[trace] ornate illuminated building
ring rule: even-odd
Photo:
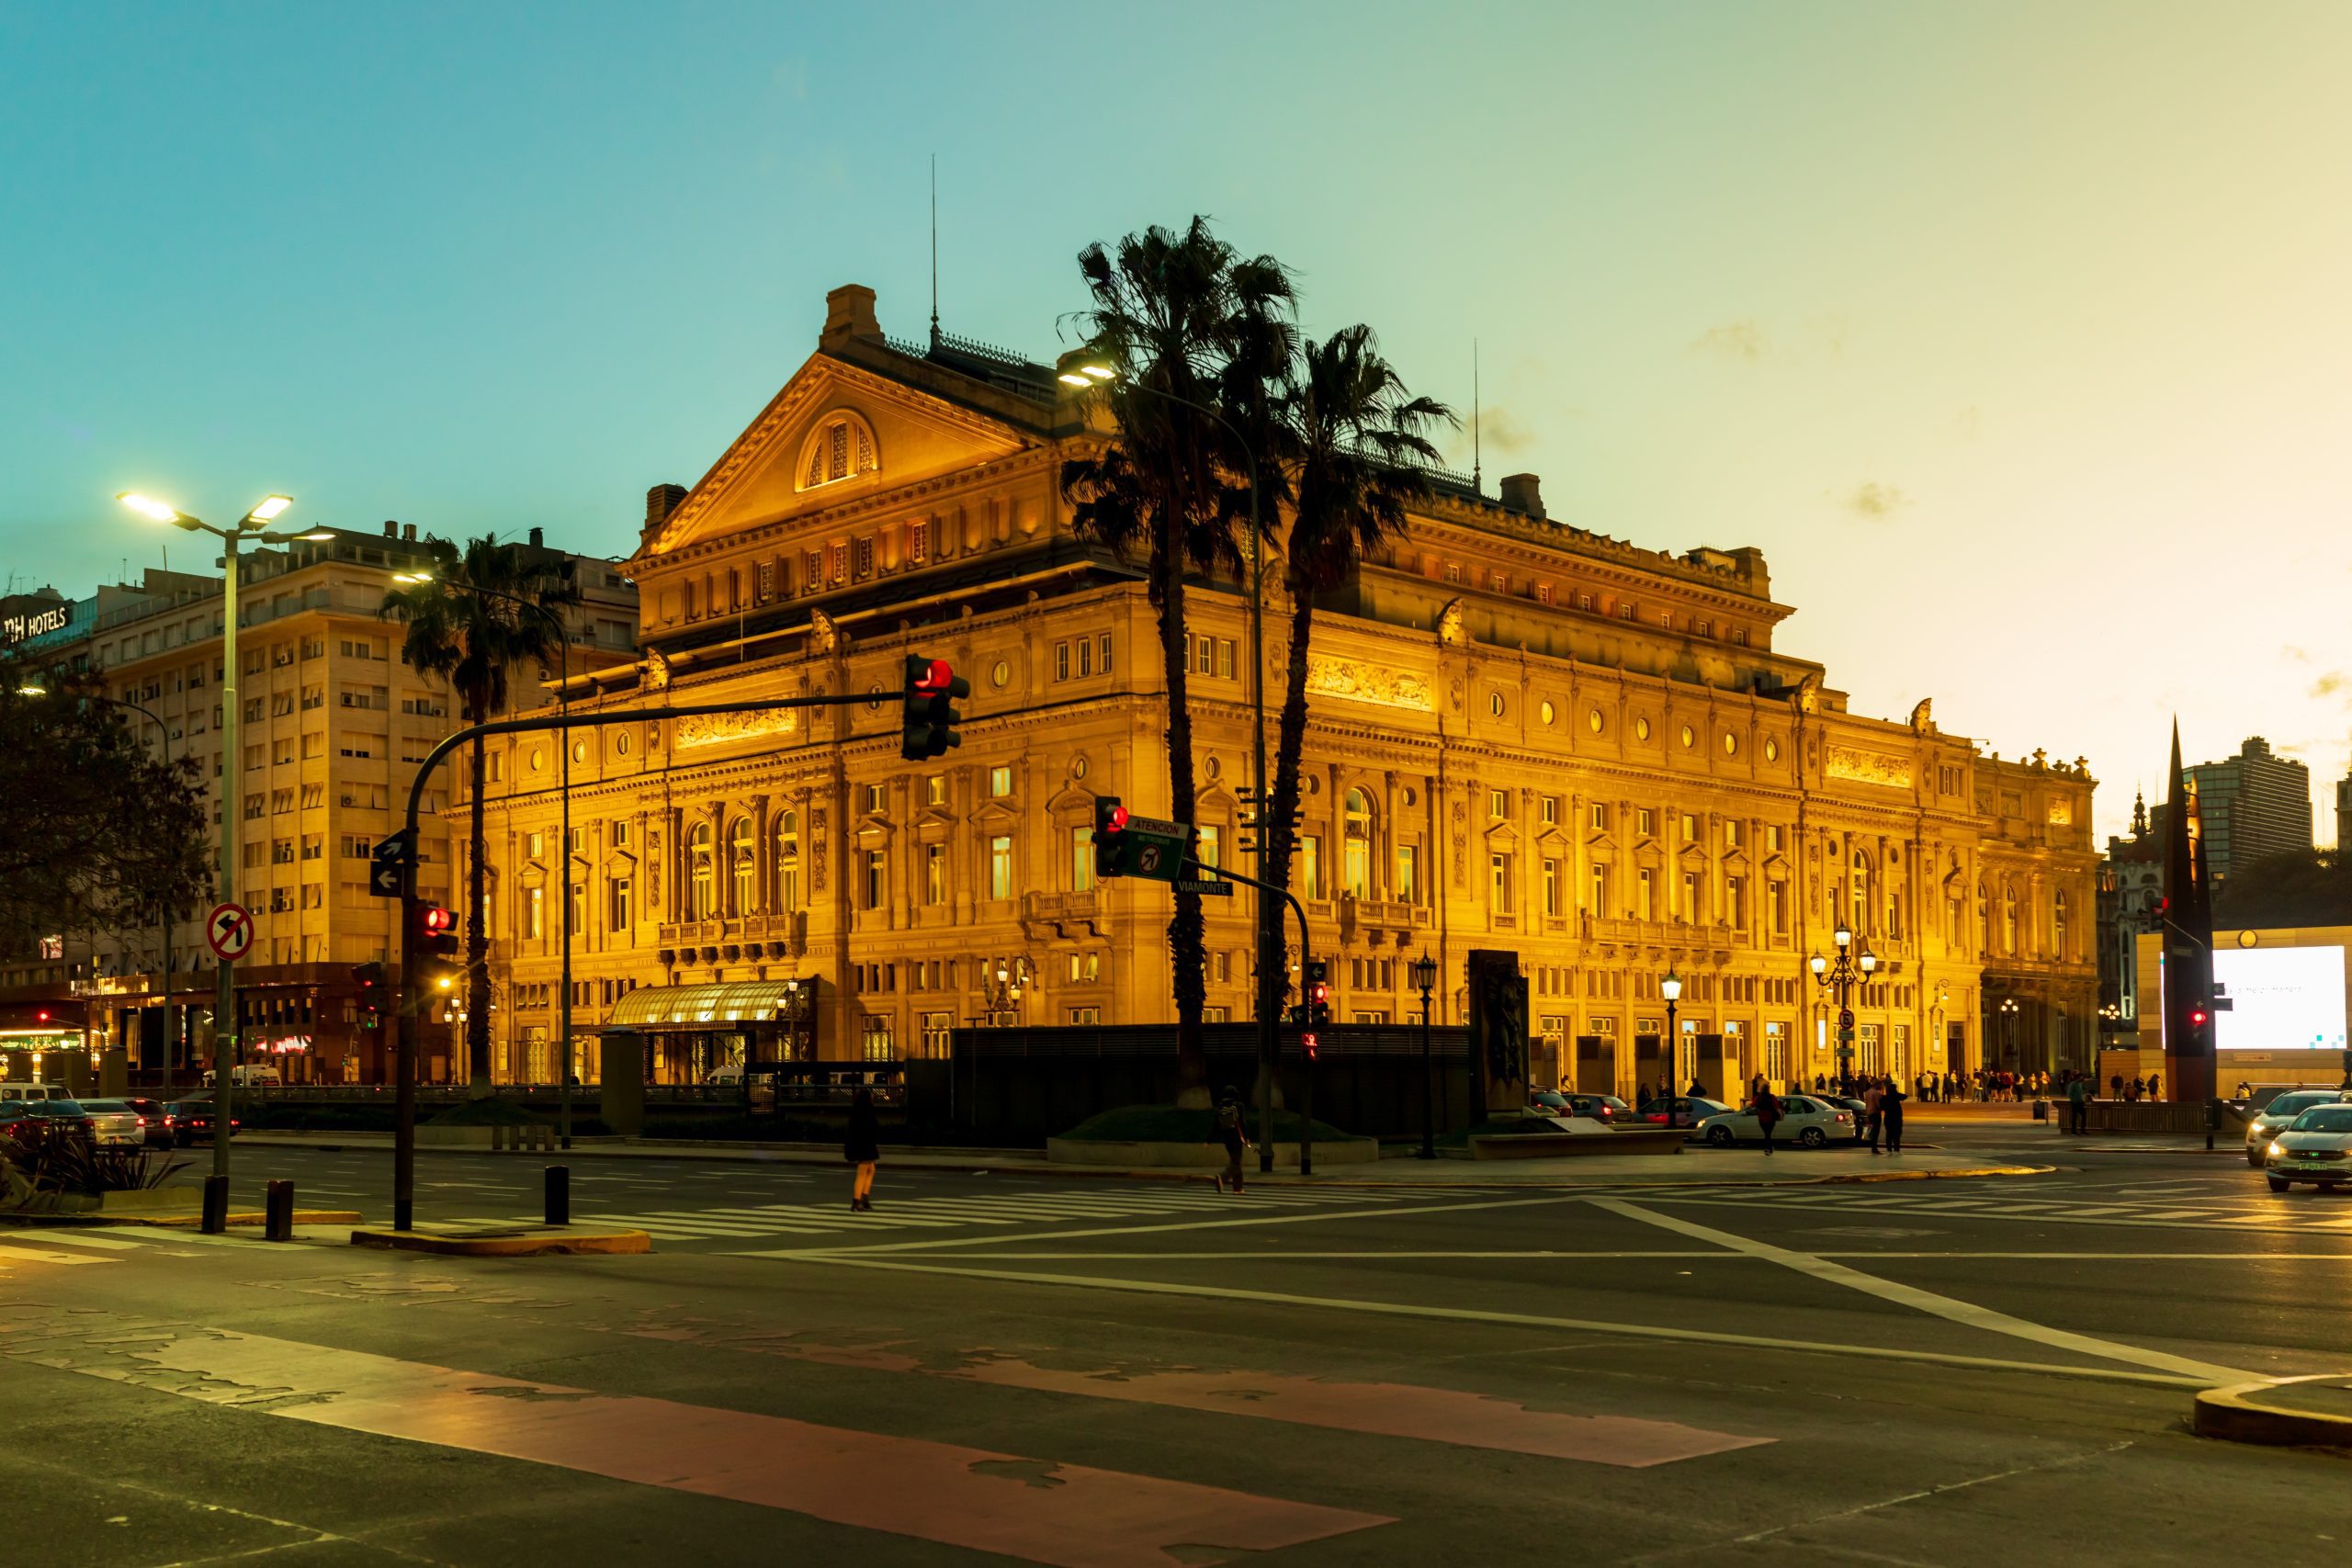
[[[1168,810],[1161,655],[1139,567],[1072,536],[1057,468],[1105,435],[1050,368],[950,338],[905,344],[882,334],[868,288],[833,290],[818,350],[691,491],[654,489],[636,557],[642,658],[573,681],[574,711],[870,692],[856,706],[613,725],[572,739],[572,842],[559,841],[558,740],[524,737],[501,744],[491,787],[492,928],[508,1075],[552,1076],[561,886],[575,916],[575,1039],[613,1024],[664,1031],[663,1075],[700,1072],[796,978],[814,982],[813,1046],[827,1059],[939,1055],[960,1026],[1151,1021],[1171,1015],[1164,885],[1093,881],[1088,832],[1098,791],[1152,816]],[[1631,1084],[1634,1037],[1663,1030],[1662,976],[1679,975],[1684,1031],[1724,1037],[1745,1071],[1835,1072],[1834,1026],[1804,964],[1846,919],[1883,962],[1857,1005],[1857,1066],[1896,1071],[2086,1060],[2096,1014],[2092,781],[2081,764],[2001,760],[1936,727],[1925,701],[1902,723],[1853,715],[1817,665],[1774,649],[1781,604],[1757,549],[1652,551],[1548,518],[1532,475],[1504,479],[1499,501],[1439,474],[1436,499],[1324,606],[1316,625],[1299,875],[1342,1022],[1417,1017],[1408,965],[1425,948],[1443,964],[1439,1021],[1460,1020],[1464,954],[1510,948],[1529,976],[1540,1076],[1556,1076],[1572,1037],[1616,1043],[1617,1079]],[[1203,855],[1238,864],[1238,792],[1251,781],[1250,615],[1240,584],[1204,581],[1187,602]],[[933,765],[900,761],[897,691],[906,653],[946,658],[972,680],[961,749]],[[1250,1014],[1250,898],[1206,899],[1211,1018]],[[1278,703],[1284,607],[1268,604],[1270,708]],[[752,1028],[757,1056],[778,1055],[775,1033]],[[688,987],[746,983],[723,999]]]

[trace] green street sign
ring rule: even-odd
[[[1840,1027],[1837,1032],[1837,1038],[1840,1044],[1850,1044],[1854,1039],[1854,1031],[1850,1028]]]
[[[1196,837],[1193,827],[1167,820],[1136,817],[1125,811],[1115,797],[1097,796],[1093,839],[1098,877],[1133,876],[1175,884],[1182,879]]]

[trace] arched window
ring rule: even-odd
[[[708,822],[695,824],[690,838],[690,884],[688,919],[699,921],[712,918],[714,884],[713,850],[713,829]]]
[[[756,901],[756,868],[755,830],[751,818],[747,816],[735,818],[729,829],[728,843],[732,879],[732,902],[729,913],[739,918],[752,913]]]
[[[2056,892],[2053,899],[2052,931],[2054,949],[2053,956],[2064,963],[2069,956],[2067,939],[2068,917],[2068,897],[2063,889]]]
[[[801,908],[799,826],[797,812],[788,809],[780,813],[775,831],[775,913],[792,913]]]
[[[2019,908],[2017,887],[2014,879],[2007,879],[2004,885],[2004,952],[2008,956],[2016,956],[2018,952],[2018,928]]]
[[[1350,789],[1345,798],[1342,869],[1344,892],[1362,900],[1373,897],[1370,872],[1373,818],[1371,803],[1363,789]]]
[[[846,410],[837,410],[820,418],[807,439],[800,464],[800,489],[807,490],[878,470],[878,455],[873,431],[863,418]]]

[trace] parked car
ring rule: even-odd
[[[199,1141],[210,1141],[213,1135],[216,1107],[211,1098],[188,1098],[176,1102],[171,1109],[176,1143],[183,1147]],[[230,1121],[230,1133],[232,1137],[241,1122],[232,1116]]]
[[[130,1097],[123,1101],[141,1116],[146,1142],[150,1146],[173,1147],[175,1142],[174,1121],[169,1109],[163,1101],[150,1098]]]
[[[81,1102],[69,1099],[56,1098],[23,1102],[18,1115],[10,1121],[11,1129],[37,1130],[43,1136],[92,1137],[92,1120]]]
[[[1634,1108],[1614,1095],[1579,1093],[1567,1096],[1573,1113],[1614,1125],[1634,1125],[1637,1120]]]
[[[2324,1190],[2335,1190],[2352,1179],[2352,1103],[2324,1103],[2303,1111],[2267,1145],[2265,1151],[2265,1171],[2268,1187],[2274,1192],[2285,1192],[2294,1182],[2311,1182]]]
[[[1830,1106],[1847,1111],[1851,1117],[1852,1139],[1858,1142],[1867,1137],[1868,1107],[1861,1100],[1834,1096],[1815,1095],[1808,1097],[1824,1101]]]
[[[1807,1095],[1789,1095],[1781,1099],[1782,1115],[1774,1131],[1774,1142],[1790,1141],[1813,1148],[1824,1147],[1834,1141],[1851,1141],[1854,1113],[1825,1099]],[[1736,1111],[1727,1111],[1708,1119],[1700,1130],[1709,1145],[1725,1148],[1741,1142],[1761,1142],[1764,1134],[1752,1108]]]
[[[1676,1096],[1662,1100],[1654,1099],[1645,1102],[1634,1111],[1634,1120],[1638,1122],[1695,1130],[1710,1118],[1728,1112],[1732,1108],[1720,1102],[1693,1096]]]
[[[125,1100],[91,1100],[79,1101],[93,1143],[101,1147],[142,1147],[146,1141],[143,1119]]]
[[[2316,1106],[2340,1102],[2344,1098],[2341,1090],[2332,1089],[2298,1089],[2276,1095],[2248,1121],[2245,1151],[2248,1166],[2258,1169],[2266,1168],[2267,1149],[2275,1138],[2304,1112]]]

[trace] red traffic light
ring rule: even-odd
[[[1312,986],[1310,993],[1312,1001],[1317,1004],[1329,1003],[1329,988],[1328,984],[1318,982]]]
[[[1317,1054],[1318,1038],[1316,1033],[1310,1032],[1302,1034],[1301,1038],[1303,1049],[1309,1059],[1314,1059]]]
[[[453,911],[439,905],[427,905],[422,910],[422,928],[428,935],[442,935],[454,931],[456,922]]]
[[[1129,821],[1129,814],[1125,807],[1122,805],[1111,807],[1106,817],[1106,829],[1111,831],[1124,830]]]
[[[49,1009],[40,1009],[36,1014],[36,1021],[46,1024],[51,1021],[51,1014]]]
[[[913,682],[916,689],[927,693],[945,692],[954,678],[952,665],[946,660],[933,659],[928,662],[927,671]]]
[[[2188,1021],[2193,1028],[2202,1028],[2207,1022],[2210,1015],[2204,1009],[2192,1009],[2188,1014]]]

